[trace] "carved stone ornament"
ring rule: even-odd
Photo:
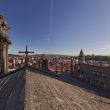
[[[0,32],[1,32],[5,34],[7,33],[9,29],[8,25],[4,19],[4,18],[1,14],[0,16]]]

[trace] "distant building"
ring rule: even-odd
[[[110,90],[110,69],[109,67],[101,66],[103,65],[99,66],[91,64],[87,64],[85,61],[85,59],[83,51],[81,50],[79,57],[79,63],[75,65],[75,71],[73,75],[75,76],[73,77],[76,77],[94,86],[101,88],[105,90]]]
[[[78,63],[81,64],[85,63],[85,56],[83,50],[81,49],[78,59]]]

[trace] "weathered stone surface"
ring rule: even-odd
[[[1,14],[0,16],[0,74],[3,73],[1,74],[6,74],[8,71],[8,48],[11,43],[10,38],[9,40],[8,33],[9,27],[4,18]]]
[[[24,95],[25,89],[24,91],[25,87],[24,89],[25,79],[25,70],[21,70],[21,71],[15,73],[4,78],[0,79],[0,110],[24,110],[24,99],[25,93]]]
[[[72,85],[69,84],[53,78],[45,76],[45,75],[37,73],[31,71],[27,71],[26,78],[26,83],[25,106],[25,110],[109,110],[110,108],[110,100],[96,95],[92,93],[86,91],[76,86]]]
[[[96,95],[95,94],[91,92],[87,92],[87,91],[81,88],[71,84],[67,83],[65,82],[67,81],[59,80],[63,78],[62,77],[58,78],[56,78],[57,76],[48,75],[47,73],[37,72],[39,71],[34,70],[32,71],[23,69],[15,73],[0,79],[0,110],[110,110],[110,100],[106,98]]]

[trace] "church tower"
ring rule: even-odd
[[[9,28],[9,27],[6,21],[5,21],[3,16],[1,14],[0,17],[0,74],[6,74],[8,71],[8,48],[11,43],[11,42],[8,35],[7,35]]]
[[[85,56],[83,50],[81,49],[78,59],[78,63],[81,64],[85,63]]]

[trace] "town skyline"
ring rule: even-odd
[[[8,23],[10,27],[9,35],[12,41],[12,44],[9,49],[9,53],[12,54],[17,54],[19,50],[23,50],[25,49],[25,45],[28,45],[29,49],[30,50],[34,51],[36,54],[39,53],[68,55],[78,55],[82,48],[85,54],[106,55],[110,55],[109,53],[110,47],[110,31],[109,33],[110,25],[110,12],[109,14],[110,6],[109,8],[110,1],[106,0],[105,1],[101,0],[96,0],[98,1],[93,0],[88,2],[88,0],[84,0],[83,3],[81,0],[77,1],[73,0],[46,0],[39,1],[41,0],[25,1],[27,0],[21,1],[23,0],[16,1],[12,0],[11,2],[6,0],[7,1],[1,1],[0,6],[0,14],[4,16],[7,20]]]

